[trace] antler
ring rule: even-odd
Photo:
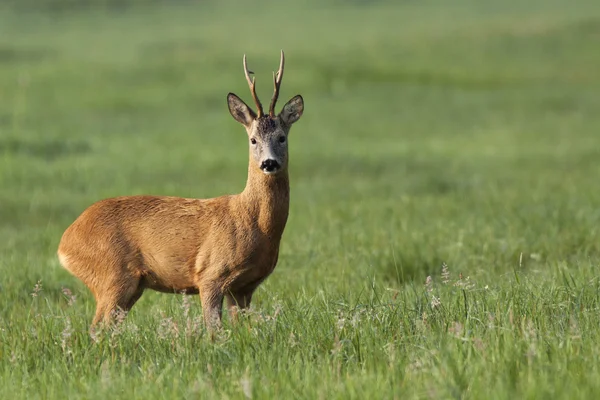
[[[263,110],[262,105],[256,93],[255,84],[255,78],[250,79],[250,74],[255,74],[248,69],[247,65],[246,54],[243,57],[243,64],[246,78],[250,88],[253,99],[257,108],[257,117],[261,117],[264,113]]]
[[[275,108],[277,100],[279,95],[279,91],[283,75],[284,69],[284,62],[285,64],[284,53],[282,49],[281,51],[279,71],[273,73],[274,85],[274,93],[271,100],[269,111],[270,117],[275,117]]]

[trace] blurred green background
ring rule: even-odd
[[[9,349],[31,361],[26,344],[37,340],[49,346],[63,328],[49,324],[47,336],[25,339],[15,333],[27,330],[32,313],[31,289],[41,279],[47,316],[65,305],[61,289],[68,286],[80,299],[70,317],[84,343],[94,301],[84,286],[59,267],[54,253],[63,231],[90,204],[106,197],[141,194],[211,197],[241,191],[246,178],[247,140],[244,130],[230,117],[225,100],[229,90],[251,101],[241,65],[243,53],[256,74],[258,92],[265,103],[272,93],[271,71],[277,68],[280,48],[286,52],[286,74],[282,85],[281,104],[297,93],[305,97],[305,114],[290,135],[291,210],[277,269],[256,294],[254,308],[267,310],[278,298],[291,310],[298,301],[315,312],[336,313],[334,304],[360,302],[367,293],[418,293],[428,275],[438,275],[442,264],[483,286],[494,286],[508,300],[515,273],[535,283],[525,291],[540,299],[568,274],[573,282],[594,282],[600,258],[600,9],[597,1],[517,0],[402,1],[330,0],[287,1],[15,0],[0,4],[0,321],[4,329],[3,382],[24,395],[36,389],[10,377]],[[180,297],[147,293],[130,316],[144,331],[159,311],[180,303]],[[314,385],[309,392],[281,390],[278,395],[318,397],[338,387]],[[224,374],[244,372],[243,362],[222,367]],[[524,391],[507,383],[499,393],[525,395]],[[598,291],[591,291],[588,305],[597,311]],[[76,368],[47,362],[44,371]],[[485,394],[490,381],[484,381],[470,395]],[[356,374],[377,370],[360,363],[354,366]],[[213,395],[238,397],[217,385]],[[388,341],[378,333],[372,341],[378,349]],[[328,352],[316,356],[314,375],[324,374],[318,360]],[[364,389],[395,374],[364,381]],[[534,301],[524,305],[525,315],[535,315]],[[404,310],[422,310],[406,297]],[[440,391],[446,373],[430,383]],[[556,384],[541,380],[539,394]],[[588,354],[600,354],[590,338]],[[50,397],[73,386],[62,383]],[[454,397],[469,391],[435,392]],[[348,372],[346,384],[362,381]],[[123,383],[132,378],[127,370],[120,375]],[[447,332],[451,316],[437,334]],[[476,364],[488,369],[490,360]],[[291,318],[300,325],[302,315]]]

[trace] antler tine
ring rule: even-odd
[[[284,53],[282,49],[281,52],[279,70],[273,73],[274,85],[274,93],[271,100],[269,112],[270,116],[273,117],[275,116],[275,109],[276,103],[278,99],[280,87],[283,75],[285,62]]]
[[[243,64],[244,68],[245,76],[249,85],[252,96],[254,101],[257,108],[257,117],[261,117],[264,114],[263,110],[262,105],[256,93],[255,84],[255,78],[250,79],[250,74],[255,74],[247,68],[247,63],[246,56],[244,53],[243,60]]]

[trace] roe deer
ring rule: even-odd
[[[58,250],[58,257],[63,267],[86,284],[95,297],[97,309],[91,327],[100,322],[109,323],[117,309],[129,311],[146,289],[172,293],[200,294],[206,327],[213,328],[221,326],[222,302],[226,296],[231,317],[235,319],[238,310],[249,307],[254,290],[272,273],[277,263],[280,241],[287,221],[289,208],[288,137],[291,125],[301,117],[304,107],[303,98],[299,95],[292,98],[276,116],[275,109],[284,70],[284,54],[282,50],[279,69],[274,75],[274,93],[270,102],[269,115],[265,115],[255,89],[255,80],[250,77],[245,54],[243,60],[244,71],[257,109],[256,113],[235,94],[229,92],[227,99],[229,110],[234,119],[243,125],[247,131],[249,144],[249,161],[247,182],[244,190],[239,194],[207,199],[150,196],[144,195],[111,198],[100,201],[87,208],[63,234]]]

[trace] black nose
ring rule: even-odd
[[[280,168],[280,167],[279,163],[275,160],[271,159],[264,160],[261,164],[260,168],[265,171],[270,172],[272,172]]]

